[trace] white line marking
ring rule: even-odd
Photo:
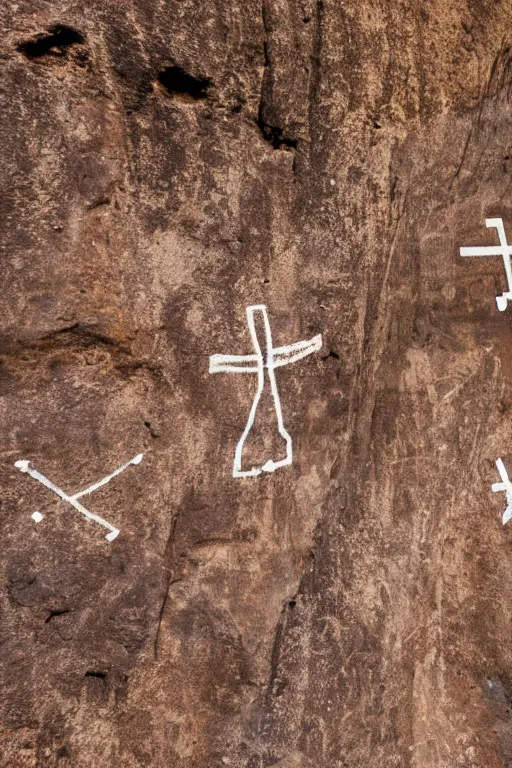
[[[507,507],[503,514],[502,523],[504,526],[512,517],[512,484],[509,479],[505,466],[501,458],[499,458],[496,462],[497,469],[502,482],[492,484],[491,488],[493,492],[505,492],[506,496]]]
[[[295,362],[321,349],[322,345],[322,335],[319,334],[310,340],[297,342],[287,346],[275,348],[273,351],[274,363],[274,368],[280,367],[289,363]]]
[[[499,311],[505,311],[508,301],[512,301],[512,268],[510,258],[512,254],[512,246],[508,246],[506,235],[502,218],[491,218],[486,220],[486,227],[491,228],[496,228],[500,242],[499,246],[460,247],[460,256],[465,257],[502,256],[508,284],[508,291],[496,297],[497,306]]]
[[[142,460],[144,454],[139,454],[128,462],[127,462],[117,469],[111,474],[80,492],[73,495],[72,499],[77,499],[96,490],[109,482],[115,477],[120,474],[131,465],[138,465]]]
[[[258,372],[258,354],[242,356],[216,354],[210,356],[209,373],[224,372],[244,373],[247,372]],[[273,367],[274,369],[301,359],[316,351],[320,350],[322,346],[322,337],[320,334],[307,341],[301,341],[294,344],[283,347],[274,348],[273,353]],[[255,365],[244,365],[239,363],[251,362]],[[263,361],[264,367],[268,367],[267,361]]]
[[[96,522],[111,531],[106,535],[106,539],[110,542],[114,540],[118,535],[120,531],[102,518],[86,509],[77,499],[94,491],[103,486],[130,466],[139,464],[142,460],[144,454],[138,454],[134,458],[117,469],[114,472],[82,491],[70,496],[39,472],[35,469],[31,468],[29,460],[22,460],[15,462],[15,465],[21,472],[26,473],[52,491],[86,517]],[[34,512],[31,517],[36,522],[40,522],[43,517],[39,512]]]
[[[292,463],[293,455],[292,439],[284,426],[280,399],[274,369],[299,360],[320,349],[322,345],[322,336],[318,335],[309,340],[301,341],[285,346],[273,348],[271,332],[266,305],[251,305],[246,308],[247,321],[255,353],[250,355],[231,355],[217,354],[210,356],[209,372],[257,373],[258,377],[257,389],[243,433],[236,447],[233,468],[233,477],[245,477],[256,476],[264,472],[270,472]],[[278,461],[269,459],[261,466],[242,471],[242,454],[245,442],[253,426],[256,412],[265,384],[267,374],[270,383],[279,432],[286,443],[286,457]],[[261,313],[264,327],[264,348],[266,352],[266,359],[263,355],[255,324],[255,313]]]

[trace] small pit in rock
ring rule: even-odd
[[[88,671],[84,674],[86,678],[92,678],[100,680],[105,682],[107,678],[107,673],[95,671]]]
[[[45,56],[49,56],[62,57],[70,47],[84,42],[84,36],[76,30],[68,26],[62,25],[54,25],[45,33],[40,34],[29,40],[23,42],[18,45],[17,50],[29,59],[38,59]]]
[[[333,359],[338,360],[340,359],[340,355],[336,352],[330,349],[329,353],[321,358],[323,360]]]
[[[211,80],[204,78],[196,78],[184,71],[181,67],[172,65],[166,68],[160,72],[157,79],[158,83],[170,96],[184,100],[193,101],[203,100],[207,98],[209,89],[211,85]]]
[[[297,140],[286,136],[283,133],[283,129],[281,128],[269,125],[264,122],[260,113],[260,116],[257,121],[258,126],[264,139],[272,145],[274,149],[280,149],[295,150],[298,144]]]
[[[71,612],[67,609],[64,609],[60,610],[55,610],[51,612],[49,616],[45,619],[45,623],[47,624],[57,617],[66,615],[70,613]]]

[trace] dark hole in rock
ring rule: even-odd
[[[160,72],[157,79],[161,86],[172,96],[190,97],[193,100],[201,100],[207,98],[208,90],[211,85],[211,80],[204,78],[196,78],[188,74],[180,66],[170,66]]]
[[[282,680],[277,680],[275,681],[274,690],[274,694],[277,698],[278,697],[282,696],[285,692],[287,685],[286,681]]]
[[[257,120],[257,124],[265,140],[272,144],[275,149],[279,149],[282,147],[289,149],[297,149],[297,140],[283,135],[283,129],[278,127],[268,125],[264,121],[261,114],[261,107],[260,109],[260,114]]]
[[[149,420],[145,420],[144,422],[144,426],[148,429],[152,438],[155,439],[159,437],[159,433],[154,430],[152,426],[152,424]]]
[[[294,608],[296,605],[296,600],[292,599],[293,600],[290,600],[288,604],[290,608]]]
[[[341,359],[340,358],[339,354],[332,350],[328,352],[328,354],[322,357],[322,360],[326,360],[330,358],[337,360]]]
[[[28,58],[33,59],[39,58],[46,55],[59,56],[64,55],[66,49],[75,44],[80,44],[84,42],[84,38],[82,34],[70,27],[63,25],[53,25],[47,34],[39,35],[32,39],[22,43],[18,46],[17,50]]]
[[[88,671],[85,673],[85,677],[100,679],[101,680],[106,681],[107,677],[107,674],[103,672],[92,671]]]
[[[45,621],[45,623],[49,623],[53,618],[65,615],[71,612],[67,609],[61,609],[63,610],[58,610],[52,611]]]
[[[238,94],[235,98],[235,102],[236,102],[231,108],[231,112],[234,114],[240,114],[242,111],[244,106],[247,102],[247,101],[242,95]]]

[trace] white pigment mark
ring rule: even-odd
[[[499,246],[460,247],[460,256],[467,257],[502,256],[508,284],[508,291],[496,297],[497,306],[499,311],[504,311],[507,307],[508,301],[512,301],[512,268],[510,258],[512,251],[512,246],[508,246],[506,235],[502,218],[491,218],[486,220],[486,227],[490,228],[492,227],[496,228],[500,242]]]
[[[110,532],[105,536],[109,542],[113,541],[119,534],[120,530],[113,526],[101,517],[87,510],[78,500],[81,497],[92,492],[105,485],[131,465],[138,465],[142,460],[144,454],[139,454],[127,462],[110,474],[83,490],[71,496],[67,494],[37,470],[30,467],[30,462],[27,460],[20,460],[16,462],[14,466],[18,468],[21,472],[28,474],[72,506],[84,516],[106,528]],[[43,518],[40,512],[33,512],[32,519],[36,522],[40,522]]]
[[[272,472],[280,467],[292,464],[293,454],[292,438],[284,427],[282,411],[274,369],[295,362],[319,350],[322,345],[322,338],[320,334],[311,339],[280,347],[273,348],[270,325],[266,305],[251,305],[246,308],[247,321],[255,353],[248,355],[232,355],[216,354],[209,357],[209,373],[225,372],[232,373],[257,373],[258,379],[257,389],[243,433],[236,447],[233,468],[233,477],[247,477],[259,475],[263,472]],[[286,457],[278,461],[269,458],[262,466],[254,467],[247,471],[242,471],[242,454],[245,442],[253,426],[256,412],[267,378],[270,384],[279,433],[286,443]],[[263,356],[262,347],[256,330],[255,317],[257,313],[261,313],[264,329],[263,347],[266,351],[266,357]]]
[[[505,492],[507,505],[502,518],[502,524],[505,525],[512,517],[512,484],[509,479],[505,466],[501,458],[496,461],[496,465],[501,478],[501,482],[495,483],[491,486],[493,492]]]

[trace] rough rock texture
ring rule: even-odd
[[[505,497],[490,494],[498,455],[512,461],[511,312],[498,313],[493,296],[505,289],[501,259],[461,260],[458,246],[496,243],[496,233],[484,227],[485,216],[502,216],[512,237],[512,0],[262,0],[52,0],[3,0],[0,10],[1,128],[1,460],[0,767],[5,768],[393,768],[501,768],[512,765],[512,533],[500,523]],[[294,439],[294,465],[256,478],[233,479],[232,461],[256,385],[254,376],[208,375],[209,354],[251,352],[244,307],[265,302],[278,346],[323,333],[323,351],[277,371],[286,426]],[[145,459],[87,498],[87,506],[122,529],[116,541],[13,465],[24,458],[70,494],[107,474],[142,450]]]

